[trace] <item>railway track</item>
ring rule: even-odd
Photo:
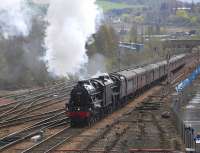
[[[53,150],[57,148],[59,146],[65,142],[69,140],[76,135],[78,135],[80,133],[81,129],[73,129],[69,127],[71,126],[69,126],[64,129],[60,131],[54,135],[46,139],[32,147],[22,152],[23,153],[46,153],[53,152]]]
[[[70,86],[74,84],[73,82],[65,82],[61,81],[63,82],[58,82],[52,85],[49,85],[45,87],[38,87],[40,88],[26,90],[26,91],[22,93],[18,93],[5,95],[1,95],[0,98],[11,99],[17,100],[19,99],[23,99],[29,96],[31,96],[39,94],[39,93],[49,91],[47,90],[51,89],[49,90],[57,88],[60,86],[65,85]]]
[[[16,106],[9,110],[4,112],[0,115],[0,120],[3,121],[13,119],[21,116],[22,115],[31,111],[40,109],[45,107],[49,105],[52,105],[56,103],[64,101],[67,97],[71,89],[71,86],[69,89],[69,87],[67,88],[62,88],[52,92],[53,91],[43,94],[39,94],[41,95],[37,96],[32,99],[26,100],[19,103]]]
[[[40,90],[40,91],[34,94],[30,94],[30,93],[28,94],[24,97],[22,99],[16,100],[16,102],[1,106],[0,109],[1,114],[0,115],[4,114],[4,113],[17,109],[17,108],[28,104],[32,102],[33,101],[37,101],[39,98],[44,99],[42,98],[47,97],[51,95],[53,96],[59,93],[59,91],[65,90],[70,91],[70,90],[73,86],[73,84],[71,85],[60,84],[59,86],[57,85],[53,87],[47,89],[45,88],[44,90]]]
[[[157,119],[157,112],[159,112],[162,106],[162,104],[167,95],[162,95],[162,91],[160,90],[159,89],[160,96],[157,92],[142,102],[134,108],[124,114],[123,115],[108,126],[107,126],[102,130],[95,136],[85,144],[84,145],[78,152],[89,152],[95,150],[100,150],[103,152],[128,152],[128,150],[119,150],[122,148],[121,145],[125,141],[126,143],[126,140],[121,140],[124,136],[128,140],[130,140],[130,134],[131,136],[132,145],[135,145],[136,148],[140,146],[146,147],[145,146],[146,144],[147,148],[158,145],[157,146],[162,148],[167,147],[169,143],[166,139],[167,137],[163,128],[160,124],[160,120]],[[126,149],[130,148],[125,145]],[[147,128],[147,127],[151,127],[151,128]],[[152,128],[153,130],[149,130]],[[158,141],[157,143],[155,142]]]
[[[7,149],[12,146],[20,143],[27,139],[28,139],[38,134],[41,134],[41,130],[42,131],[46,129],[56,128],[56,127],[68,124],[68,116],[67,118],[63,108],[52,111],[51,111],[44,113],[40,113],[38,114],[33,112],[38,112],[44,108],[48,107],[50,108],[56,104],[62,103],[65,104],[63,102],[67,101],[69,93],[73,85],[60,84],[47,89],[41,89],[33,91],[33,94],[27,95],[26,94],[18,95],[22,98],[21,100],[18,96],[18,100],[14,103],[10,104],[0,107],[0,129],[4,129],[8,127],[15,126],[19,124],[28,123],[28,122],[37,121],[36,123],[19,131],[10,134],[0,139],[0,152]],[[30,115],[32,114],[37,114],[35,115]]]
[[[117,146],[123,142],[120,141],[122,137],[124,137],[129,129],[133,129],[133,134],[129,133],[127,137],[130,137],[132,134],[135,139],[132,141],[142,145],[144,145],[143,141],[148,145],[155,141],[151,133],[155,134],[156,139],[161,143],[155,143],[151,145],[155,145],[165,148],[165,147],[169,148],[169,143],[170,137],[166,133],[166,132],[162,126],[161,121],[157,117],[161,115],[158,115],[157,112],[162,112],[162,109],[164,102],[169,95],[169,92],[164,92],[166,87],[166,80],[160,84],[155,86],[161,88],[157,92],[150,96],[150,95],[141,102],[135,107],[130,109],[119,118],[118,118],[112,122],[107,123],[103,130],[99,130],[99,126],[97,129],[98,133],[94,136],[83,138],[81,137],[82,140],[86,139],[85,140],[79,149],[68,150],[74,152],[89,152],[95,150],[100,150],[103,152],[110,152],[118,150]],[[183,72],[181,71],[176,75],[176,78],[183,78]],[[145,128],[147,127],[151,127],[157,131],[156,134],[155,132]],[[172,84],[172,87],[176,82],[180,79],[176,79]],[[145,137],[149,137],[149,140],[145,141]],[[123,118],[128,116],[130,118]],[[95,128],[91,131],[94,132]],[[79,141],[78,137],[76,140]],[[104,144],[100,143],[104,142]],[[59,148],[57,151],[59,152]],[[73,142],[72,147],[73,149]]]
[[[68,95],[63,95],[62,97],[54,98],[43,101],[33,105],[29,105],[28,107],[21,109],[10,112],[3,115],[3,117],[2,121],[6,121],[11,120],[18,118],[20,118],[22,116],[26,116],[26,115],[31,113],[37,110],[39,110],[46,107],[56,104],[60,103],[67,100],[66,96]]]
[[[23,119],[27,121],[31,121],[31,116],[27,117],[20,117],[26,113],[27,113],[32,111],[41,109],[49,105],[48,100],[54,101],[52,103],[57,103],[56,99],[68,97],[64,94],[63,97],[58,97],[63,95],[60,94],[61,93],[65,94],[68,90],[69,92],[73,86],[57,86],[57,88],[51,89],[50,91],[50,89],[43,93],[36,93],[25,97],[28,99],[27,101],[22,103],[22,104],[9,107],[9,109],[5,109],[4,114],[2,115],[5,115],[4,121],[0,122],[0,127],[1,129],[1,124],[2,122],[2,127],[5,127],[13,122],[22,122]],[[50,116],[47,115],[48,118],[37,123],[32,126],[21,131],[20,132],[14,133],[0,140],[0,151],[4,150],[9,147],[20,142],[29,138],[39,133],[43,130],[49,128],[53,128],[57,126],[66,124],[66,122],[67,118],[65,116],[61,117],[60,116],[58,121],[58,119],[53,120],[52,116],[53,117],[57,118],[56,115]],[[63,143],[68,140],[79,132],[77,129],[72,129],[68,127],[52,136],[46,139],[34,146],[30,148],[23,152],[31,152],[29,153],[36,152],[51,152],[56,148]],[[142,106],[135,109],[138,109],[138,111],[155,110],[159,109],[160,105],[160,104],[147,103]],[[113,147],[117,142],[116,140],[113,140],[105,150],[107,149],[108,151],[112,149]],[[32,116],[33,120],[41,117],[42,118],[40,115]],[[19,111],[19,114],[15,114],[12,118],[9,114],[17,113],[14,111]],[[95,144],[95,142],[94,142],[87,148],[92,148]],[[111,128],[106,132],[105,131],[104,135],[109,132],[112,128]],[[20,103],[24,100],[20,100],[19,103]],[[0,113],[2,108],[3,107],[0,107]],[[22,106],[21,110],[18,108]],[[13,110],[17,108],[19,110]],[[11,117],[5,117],[9,115]],[[38,102],[35,103],[34,100]],[[12,124],[15,125],[15,123]]]
[[[55,110],[39,114],[35,115],[30,115],[26,117],[23,117],[15,119],[11,119],[6,121],[0,122],[0,129],[3,128],[9,127],[11,126],[15,126],[20,124],[27,123],[33,121],[40,120],[51,117],[52,116],[64,111],[64,109],[59,109]]]
[[[68,120],[68,118],[66,116],[64,111],[60,113],[43,120],[39,122],[38,122],[31,126],[21,130],[22,131],[15,132],[1,139],[0,140],[0,152],[6,149],[7,149],[13,145],[21,142],[36,135],[41,134],[41,130],[42,131],[50,127],[55,126],[64,122],[67,124]]]

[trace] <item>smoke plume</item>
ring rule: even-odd
[[[26,36],[28,35],[30,30],[31,30],[31,20],[32,12],[30,8],[28,6],[26,1],[24,0],[6,0],[8,1],[3,1],[0,6],[0,31],[5,39],[13,36]]]
[[[48,63],[48,70],[59,76],[67,76],[67,74],[73,74],[77,73],[88,60],[86,53],[85,44],[89,36],[95,32],[95,23],[98,12],[98,10],[94,0],[50,0],[48,11],[47,18],[49,25],[46,31],[45,45],[47,49],[46,59]]]
[[[107,72],[106,65],[106,58],[102,55],[97,53],[95,54],[90,58],[88,63],[87,66],[87,71],[88,77],[98,74],[99,74]]]

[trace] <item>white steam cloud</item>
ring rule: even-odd
[[[6,0],[2,2],[0,6],[0,31],[4,37],[4,38],[8,38],[14,36],[26,36],[28,35],[31,28],[32,13],[30,8],[28,6],[26,0]]]
[[[67,76],[67,74],[74,74],[79,72],[82,67],[88,60],[86,53],[85,44],[89,37],[95,32],[96,26],[96,18],[98,14],[98,10],[94,0],[50,0],[47,18],[49,25],[46,31],[45,45],[47,49],[46,59],[47,59],[49,71],[59,76]]]

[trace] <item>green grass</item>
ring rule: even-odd
[[[97,5],[101,8],[102,8],[104,12],[105,12],[115,9],[132,8],[137,6],[132,5],[129,5],[125,3],[117,3],[104,0],[97,0]]]

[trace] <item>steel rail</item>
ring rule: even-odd
[[[51,93],[53,94],[58,93],[58,89],[60,89],[60,90],[64,89],[68,90],[72,90],[70,89],[74,86],[73,85],[67,86],[66,85],[62,86],[62,89],[59,88],[61,88],[61,87],[53,89],[54,90],[48,89],[48,91],[42,93],[41,91],[38,95],[32,96],[31,94],[31,97],[25,97],[25,99],[19,100],[16,101],[16,102],[1,106],[0,107],[0,112],[6,113],[4,112],[6,111],[10,111],[14,110],[19,107],[25,103],[28,103],[35,99],[40,98],[38,97],[42,97]]]
[[[3,128],[15,125],[26,123],[32,121],[41,119],[46,118],[48,118],[54,115],[56,115],[56,114],[61,112],[65,110],[63,109],[57,109],[57,110],[46,112],[41,114],[33,115],[26,117],[22,117],[17,119],[13,119],[2,122],[0,122],[0,128]]]
[[[32,94],[30,95],[34,94],[38,94],[38,92],[45,92],[43,91],[51,89],[56,88],[62,85],[71,85],[74,83],[72,82],[63,82],[63,81],[60,83],[58,83],[50,85],[44,87],[40,87],[35,89],[27,89],[29,90],[22,93],[11,94],[5,95],[1,95],[0,97],[3,98],[13,98],[11,97],[19,98],[17,97],[21,98],[23,98],[28,94]]]
[[[53,97],[54,99],[55,95],[59,97],[59,94],[64,93],[62,92],[67,93],[71,90],[67,89],[60,89],[59,91],[58,89],[56,93],[49,93],[51,94],[47,93],[44,94],[38,98],[33,100],[32,98],[29,102],[30,103],[23,103],[23,106],[22,103],[20,104],[22,108],[19,108],[19,105],[18,107],[14,107],[14,108],[1,114],[0,117],[2,121],[3,117],[8,116],[10,114],[14,114],[18,112],[19,111],[23,111],[21,110],[26,109],[30,107],[35,103],[39,102],[39,101],[44,99],[46,98]],[[26,105],[29,105],[27,108]],[[24,107],[26,108],[23,108]]]
[[[27,114],[27,113],[35,111],[43,108],[46,107],[53,105],[56,103],[59,103],[67,100],[67,95],[62,95],[64,96],[51,99],[44,101],[46,102],[41,102],[34,105],[31,105],[25,108],[18,110],[12,112],[4,116],[3,121],[5,121],[15,119],[22,116],[23,115]]]
[[[8,148],[13,145],[21,142],[26,139],[38,134],[39,133],[41,133],[41,131],[49,127],[58,123],[59,123],[64,120],[66,121],[68,119],[65,115],[65,112],[61,112],[61,113],[49,118],[39,122],[35,124],[34,125],[24,129],[18,132],[15,132],[1,139],[0,140],[0,151],[2,151]],[[58,119],[59,116],[59,121]],[[62,116],[63,114],[63,118]]]
[[[52,151],[59,146],[71,138],[76,134],[78,134],[78,131],[77,131],[73,129],[69,127],[71,126],[69,126],[64,129],[60,131],[54,135],[46,139],[39,143],[24,151],[21,153],[48,153]]]

